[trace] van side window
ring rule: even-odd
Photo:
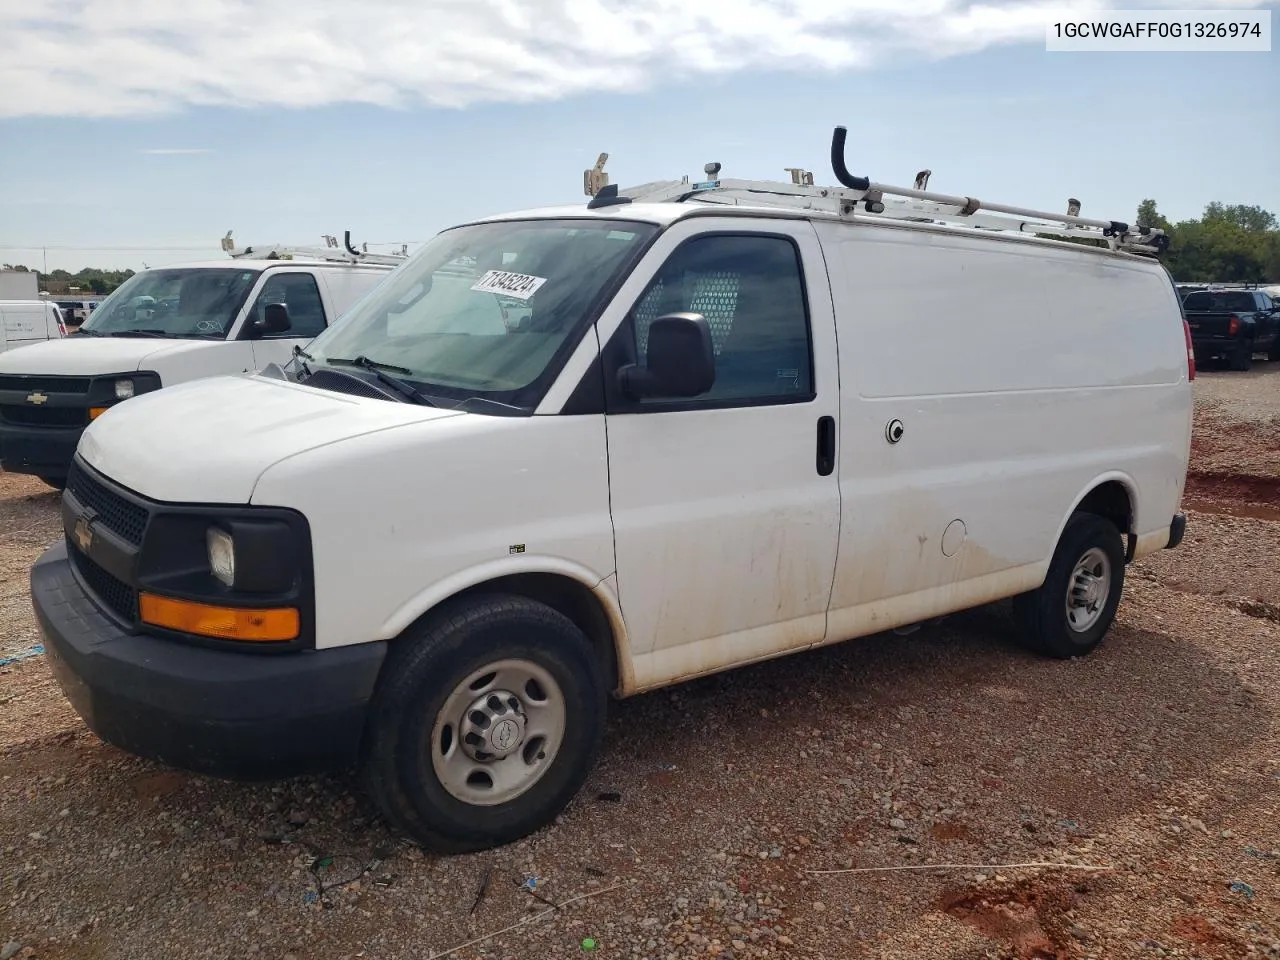
[[[716,380],[711,390],[693,402],[723,407],[762,401],[791,402],[813,399],[813,383],[809,324],[798,250],[789,239],[769,236],[711,235],[687,241],[672,254],[632,310],[637,361],[643,366],[649,325],[660,315],[684,311],[702,314],[710,326],[716,359]],[[667,401],[645,401],[643,406],[661,408]]]
[[[280,337],[311,339],[325,330],[325,312],[315,279],[310,273],[279,273],[268,277],[249,317],[250,322],[264,318],[266,304],[275,303],[285,303],[292,327]]]

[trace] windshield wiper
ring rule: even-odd
[[[410,375],[414,372],[411,369],[381,361],[374,360],[365,355],[359,355],[353,359],[335,358],[326,358],[329,364],[351,365],[372,370],[387,370],[406,375]]]
[[[91,337],[95,336],[99,337],[108,335],[94,329],[86,329],[82,327],[71,332],[68,336],[82,336]]]
[[[346,365],[359,367],[369,371],[380,380],[417,404],[433,407],[437,405],[406,382],[385,372],[387,370],[392,370],[406,374],[412,374],[412,370],[396,365],[373,360],[363,354],[352,359],[336,358],[326,358],[326,362],[332,365]]]
[[[158,338],[169,338],[166,331],[154,329],[132,329],[128,330],[114,331],[105,335],[113,337]]]
[[[309,378],[311,375],[311,371],[305,360],[310,360],[314,361],[315,357],[302,348],[300,345],[295,345],[292,350],[294,358],[297,359],[302,369]]]

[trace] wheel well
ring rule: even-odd
[[[1122,534],[1133,534],[1133,508],[1128,491],[1120,481],[1112,480],[1104,483],[1093,489],[1078,505],[1077,511],[1090,513],[1111,520]]]
[[[599,601],[588,587],[575,580],[560,575],[543,573],[511,574],[469,588],[456,595],[453,600],[479,594],[499,592],[518,595],[547,605],[572,621],[587,637],[596,651],[606,675],[607,689],[614,690],[618,682],[618,673],[615,638],[608,616]]]

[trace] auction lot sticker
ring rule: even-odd
[[[489,270],[469,289],[473,291],[503,294],[521,300],[527,300],[546,282],[545,278],[498,270]]]

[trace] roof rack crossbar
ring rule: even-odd
[[[1161,229],[1079,216],[1080,202],[1074,198],[1068,200],[1068,213],[1049,212],[925,190],[931,170],[916,174],[916,185],[910,188],[879,183],[850,174],[844,161],[845,127],[834,128],[831,156],[834,173],[843,187],[814,186],[811,174],[798,168],[788,168],[792,182],[712,179],[692,184],[687,176],[678,181],[656,181],[623,190],[609,184],[609,205],[621,202],[689,202],[756,205],[833,213],[843,217],[867,217],[958,225],[983,230],[1041,234],[1074,239],[1084,238],[1103,241],[1110,249],[1157,254],[1168,248],[1168,238]],[[607,155],[602,154],[586,185],[589,197],[609,183],[602,162]],[[707,164],[708,175],[718,176],[720,164]]]
[[[302,260],[316,260],[333,263],[397,266],[408,260],[407,250],[388,254],[373,254],[355,248],[350,241],[350,231],[344,232],[341,248],[335,236],[324,235],[325,246],[288,245],[280,244],[235,246],[231,230],[220,241],[221,248],[233,259]]]

